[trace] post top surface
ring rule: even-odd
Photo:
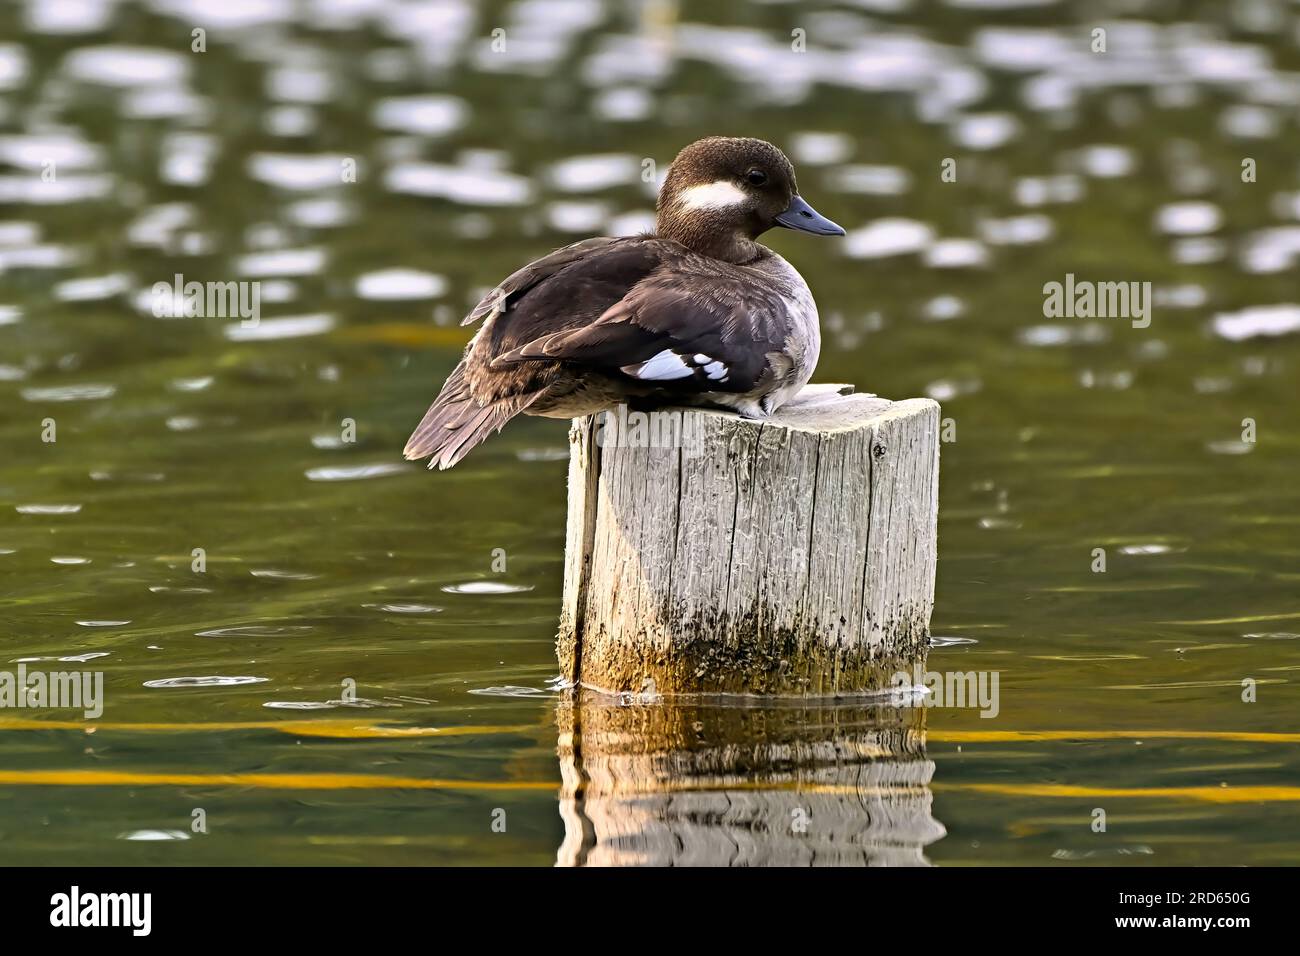
[[[784,404],[764,423],[802,431],[828,432],[854,430],[882,418],[913,415],[938,406],[932,399],[911,399],[892,401],[870,393],[854,392],[854,386],[841,384],[809,384]],[[731,414],[727,412],[700,410],[704,414]]]

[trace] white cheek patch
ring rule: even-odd
[[[712,210],[729,208],[749,202],[749,196],[735,183],[725,180],[693,186],[683,190],[679,196],[678,201],[684,208],[699,210]]]
[[[693,368],[685,362],[681,356],[669,350],[664,350],[639,365],[623,366],[622,371],[637,378],[645,380],[672,380],[693,375]]]

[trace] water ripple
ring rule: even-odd
[[[98,400],[111,397],[116,393],[116,386],[109,384],[85,384],[42,388],[26,388],[21,391],[23,399],[30,402],[62,402]]]
[[[309,632],[314,629],[309,625],[241,625],[211,629],[197,632],[195,636],[204,637],[268,637],[287,636]]]
[[[378,610],[390,613],[407,614],[428,614],[441,612],[445,609],[437,606],[413,603],[399,603],[381,604],[370,603],[362,605],[366,608]]]
[[[144,842],[183,841],[191,839],[188,833],[178,830],[164,830],[142,829],[123,833],[118,835],[118,839],[129,841]]]
[[[191,687],[236,686],[268,682],[270,678],[250,676],[234,676],[208,675],[206,676],[180,677],[151,680],[143,682],[142,686],[152,688],[176,688]]]
[[[320,335],[331,330],[335,324],[335,318],[331,314],[320,313],[309,315],[264,319],[252,324],[234,323],[225,326],[223,333],[228,340],[238,342],[265,341]]]
[[[322,482],[361,480],[392,475],[410,471],[409,466],[396,463],[378,463],[353,466],[327,466],[309,469],[304,473],[309,480]]]
[[[552,696],[554,692],[544,689],[514,685],[502,685],[470,690],[467,692],[474,695],[514,698],[547,698]]]
[[[467,594],[500,594],[524,592],[533,590],[533,586],[512,584],[492,581],[474,581],[465,583],[442,586],[441,590],[448,593]]]
[[[1277,336],[1300,331],[1300,305],[1294,304],[1249,307],[1234,313],[1220,313],[1214,317],[1213,328],[1216,334],[1230,341],[1240,341],[1254,337]]]

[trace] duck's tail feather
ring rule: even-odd
[[[493,432],[499,432],[509,420],[527,408],[541,395],[541,391],[507,397],[482,406],[472,396],[464,377],[464,363],[460,363],[448,378],[443,388],[407,442],[403,454],[408,461],[430,457],[429,467],[444,470],[455,465]]]

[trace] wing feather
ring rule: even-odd
[[[744,283],[743,277],[711,272],[694,282],[677,271],[648,276],[591,323],[538,336],[497,354],[491,364],[496,370],[527,360],[563,361],[638,380],[659,382],[677,392],[694,390],[748,392],[770,371],[768,353],[782,350],[784,331],[772,328],[766,317],[781,314],[786,305],[767,284]]]
[[[590,256],[621,240],[607,237],[598,237],[570,244],[528,264],[510,275],[485,295],[462,321],[461,326],[471,325],[483,319],[503,313],[530,290],[574,263]]]

